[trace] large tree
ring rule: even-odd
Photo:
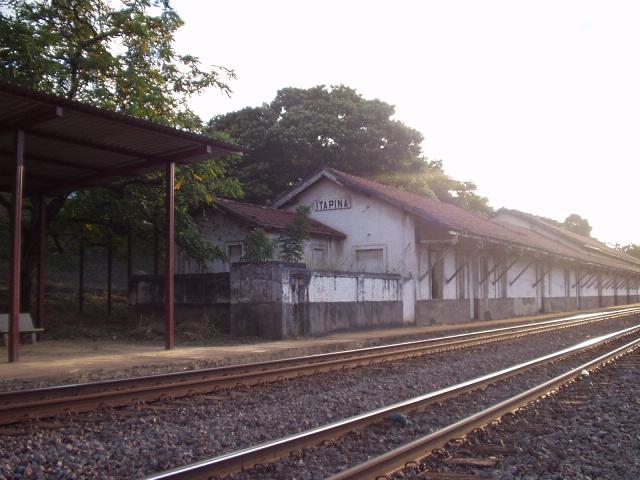
[[[174,34],[184,23],[166,0],[0,0],[0,77],[33,88],[170,125],[195,130],[201,129],[201,121],[188,105],[190,97],[210,88],[217,88],[229,95],[228,81],[235,75],[223,67],[203,67],[197,57],[179,54],[174,47]],[[155,223],[162,227],[163,218],[158,212],[163,196],[159,174],[117,183],[110,187],[90,190],[49,200],[47,211],[52,233],[85,234],[105,239],[109,232],[124,233],[133,224],[148,232]],[[241,194],[240,185],[225,174],[228,162],[224,159],[204,163],[193,168],[178,168],[177,222],[180,227],[177,239],[182,248],[202,262],[215,252],[201,237],[190,214],[198,205],[211,202],[216,193],[232,196]],[[23,290],[24,308],[28,306],[37,235],[37,198],[28,198],[25,203],[24,261]],[[0,203],[9,207],[8,197],[0,197]]]
[[[563,223],[564,227],[573,232],[590,238],[592,228],[588,220],[584,218],[577,214],[573,213],[566,218]]]
[[[208,125],[211,132],[224,132],[252,150],[233,171],[246,186],[248,198],[252,201],[262,202],[271,200],[320,168],[327,165],[347,172],[388,182],[405,189],[434,195],[441,199],[482,211],[487,211],[487,200],[474,194],[475,184],[454,181],[443,172],[441,162],[428,162],[423,157],[421,147],[423,134],[393,118],[395,111],[393,106],[380,100],[366,99],[352,88],[343,85],[330,87],[320,85],[309,89],[287,88],[278,91],[274,100],[259,107],[246,108],[213,118]]]

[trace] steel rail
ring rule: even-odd
[[[524,325],[468,333],[361,349],[276,360],[265,362],[124,379],[10,392],[0,394],[0,424],[7,424],[31,418],[40,418],[62,413],[89,411],[104,407],[114,407],[210,392],[240,385],[252,385],[347,367],[353,367],[456,349],[557,329],[636,314],[640,308],[629,308],[608,312],[576,315],[564,318]]]
[[[640,313],[640,308],[628,308],[611,311],[577,315],[548,321],[394,344],[264,362],[123,379],[0,393],[0,425],[71,412],[84,412],[106,407],[116,407],[207,393],[240,385],[253,385],[348,367],[355,367],[388,361],[408,358],[484,344],[557,329],[574,327],[578,325],[632,315]]]
[[[335,439],[351,431],[361,429],[373,423],[381,421],[394,413],[405,413],[415,411],[460,395],[480,389],[543,365],[555,362],[567,357],[595,348],[631,335],[640,333],[640,324],[625,329],[595,338],[535,359],[407,400],[303,432],[291,435],[255,446],[149,476],[145,480],[161,480],[208,479],[248,469],[258,464],[272,462],[302,448],[317,445],[324,441]]]
[[[381,478],[390,478],[387,476],[401,469],[411,462],[415,462],[429,455],[432,451],[443,447],[451,440],[463,437],[475,430],[483,427],[542,398],[565,385],[569,384],[585,372],[596,370],[639,348],[640,348],[640,339],[636,339],[599,357],[554,378],[446,427],[333,476],[329,480],[367,480]]]

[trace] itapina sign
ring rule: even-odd
[[[318,200],[314,202],[314,210],[317,211],[333,210],[342,209],[351,209],[351,198],[335,198],[331,199]]]

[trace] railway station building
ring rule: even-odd
[[[640,261],[594,240],[568,231],[538,217],[513,210],[501,209],[489,218],[440,201],[404,191],[332,169],[323,169],[276,202],[275,207],[291,211],[301,204],[310,205],[312,218],[346,234],[346,239],[330,242],[327,265],[330,269],[400,275],[404,324],[426,325],[435,323],[504,318],[547,312],[554,312],[610,306],[637,302],[639,297]]]
[[[572,233],[549,221],[520,211],[501,209],[488,218],[435,199],[417,195],[326,167],[277,200],[271,208],[222,199],[201,225],[205,237],[225,250],[231,262],[213,262],[204,274],[216,284],[194,300],[216,303],[210,307],[228,311],[231,333],[275,337],[323,334],[334,331],[387,326],[417,326],[496,319],[635,303],[639,301],[640,261],[593,239]],[[232,262],[241,258],[247,235],[252,228],[264,228],[272,238],[292,222],[298,205],[309,205],[313,222],[302,264],[290,265],[275,262],[261,266]],[[188,306],[188,285],[200,271],[185,259],[179,261],[178,286],[185,282],[182,306]],[[142,294],[133,303],[144,301]]]

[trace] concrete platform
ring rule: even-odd
[[[21,349],[21,361],[13,364],[7,363],[7,347],[0,347],[0,381],[44,378],[79,381],[89,380],[97,373],[106,378],[126,375],[126,370],[137,369],[136,374],[170,371],[207,366],[236,364],[368,346],[424,337],[438,336],[442,334],[544,320],[609,309],[596,309],[498,320],[473,322],[453,325],[444,324],[426,327],[412,327],[339,333],[323,337],[249,343],[230,339],[228,344],[212,346],[179,346],[173,350],[164,350],[162,344],[146,344],[109,341],[48,340],[35,344],[22,344]]]

